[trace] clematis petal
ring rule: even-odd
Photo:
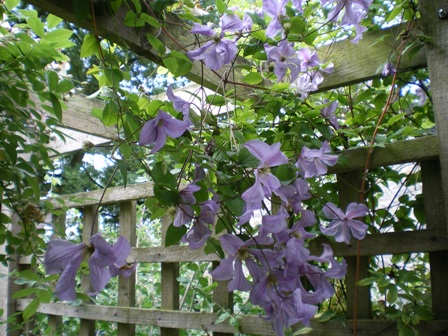
[[[198,23],[193,23],[193,26],[191,30],[191,33],[196,34],[200,34],[206,36],[212,37],[216,34],[214,30],[210,27],[206,25],[202,25]]]
[[[240,259],[235,259],[234,266],[234,277],[228,284],[228,291],[233,291],[237,290],[242,291],[248,291],[251,289],[251,285],[247,279],[245,278],[242,267],[242,263]]]
[[[234,275],[233,258],[227,258],[222,260],[221,260],[219,265],[213,270],[209,272],[213,279],[220,281],[223,281],[232,279]]]
[[[44,258],[44,263],[47,274],[55,274],[62,273],[70,262],[73,256],[86,249],[86,245],[83,243],[76,245],[68,241],[59,239],[49,241]]]
[[[94,235],[88,239],[94,248],[94,251],[92,255],[89,259],[89,264],[91,264],[101,268],[106,267],[112,264],[116,261],[118,257],[115,252],[112,246],[98,233]]]
[[[99,267],[93,263],[90,259],[89,261],[90,277],[90,285],[92,290],[93,291],[88,294],[90,295],[94,295],[98,294],[101,290],[103,290],[111,278],[111,274],[109,268],[105,267]]]
[[[351,219],[359,217],[366,217],[369,211],[368,207],[364,204],[354,203],[354,202],[349,204],[346,211],[346,215],[348,219]]]
[[[142,129],[141,129],[139,141],[139,145],[143,146],[145,145],[149,145],[154,143],[158,137],[158,131],[157,126],[158,120],[156,119],[151,119],[145,123]]]
[[[229,255],[233,257],[236,256],[237,253],[240,248],[244,246],[244,242],[238,237],[231,234],[225,234],[220,237],[221,248],[222,247],[225,252]]]
[[[74,301],[76,298],[76,293],[75,288],[76,284],[75,280],[76,274],[85,255],[85,250],[81,250],[73,254],[72,257],[62,273],[56,285],[55,295],[60,299],[67,301]]]
[[[241,20],[237,15],[233,14],[229,14],[227,15],[223,15],[221,19],[221,28],[223,32],[232,32],[241,31],[243,28],[243,24]]]

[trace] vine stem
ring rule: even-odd
[[[391,88],[386,103],[378,120],[376,127],[375,127],[369,147],[363,172],[360,191],[360,203],[365,203],[365,193],[367,177],[376,138],[378,134],[380,126],[393,101],[399,92],[394,87],[397,80],[398,70],[401,60],[404,48],[410,35],[406,34],[403,38],[398,48],[398,54],[396,64],[397,71],[394,73],[391,84]],[[356,269],[355,274],[354,308],[353,325],[353,336],[357,336],[357,321],[358,299],[358,286],[361,260],[360,253],[360,248],[361,242],[359,239],[357,242]],[[407,22],[406,31],[408,32],[411,28],[412,23],[413,25],[413,19]]]

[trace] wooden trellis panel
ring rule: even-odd
[[[448,8],[447,2],[440,0],[419,0],[424,33],[432,38],[426,53],[421,52],[413,59],[404,61],[401,69],[412,69],[429,65],[434,104],[436,110],[438,137],[430,136],[409,141],[398,142],[373,151],[370,168],[406,162],[422,162],[423,188],[428,225],[426,230],[369,235],[361,242],[359,251],[362,277],[366,275],[367,258],[374,255],[416,252],[430,252],[434,312],[439,320],[422,323],[417,327],[421,335],[447,334],[448,328],[448,308],[448,292],[443,288],[448,279],[446,268],[448,245],[448,209],[442,200],[448,198],[448,90],[448,68],[445,63],[448,58],[448,22],[438,20],[436,14],[439,8]],[[162,310],[145,310],[131,307],[136,303],[132,297],[134,283],[132,279],[124,282],[120,278],[120,307],[109,307],[90,305],[76,307],[61,303],[42,304],[37,311],[54,316],[65,316],[82,318],[82,335],[91,335],[95,319],[116,322],[122,335],[132,335],[135,324],[150,325],[160,327],[162,335],[178,335],[178,329],[194,329],[214,332],[218,335],[234,333],[234,327],[226,323],[216,324],[216,313],[196,313],[176,311],[179,307],[179,289],[177,281],[179,262],[198,261],[217,262],[217,256],[203,254],[202,250],[193,251],[184,246],[160,247],[151,248],[133,248],[130,257],[140,263],[147,262],[162,263],[162,278],[163,289]],[[366,34],[358,47],[352,50],[352,45],[347,40],[333,44],[336,73],[326,78],[320,89],[324,90],[378,77],[377,67],[385,62],[393,49],[391,39],[372,45],[381,34],[390,33],[392,38],[401,28],[393,27],[383,31]],[[97,19],[99,34],[118,43],[125,43],[136,53],[160,64],[161,60],[145,42],[144,36],[148,31],[124,27],[122,23],[124,9],[115,18],[104,12]],[[329,171],[338,174],[341,205],[359,200],[359,173],[364,167],[368,150],[359,148],[340,153],[339,163]],[[151,183],[125,188],[112,188],[106,191],[103,204],[120,203],[121,212],[120,228],[134,247],[135,241],[131,223],[135,220],[135,200],[152,196]],[[397,335],[396,326],[394,321],[376,321],[360,319],[357,323],[357,335]],[[28,2],[70,21],[74,21],[72,10],[74,0],[65,1],[51,0],[29,0]],[[323,324],[312,322],[313,335],[339,335],[352,335],[353,320],[342,321],[333,321]],[[188,77],[195,81],[204,80],[204,86],[214,89],[220,89],[222,72],[214,73],[204,69],[196,62]],[[348,257],[349,273],[347,282],[352,292],[355,285],[353,269],[358,251],[357,245],[331,244],[336,255]],[[240,332],[250,334],[273,335],[269,324],[254,315],[241,319]],[[71,207],[84,207],[90,211],[97,205],[102,191],[76,194],[77,202],[69,196],[63,197]],[[179,33],[177,25],[168,25],[161,35],[163,41],[171,50],[177,48],[170,36],[186,36],[185,44],[192,42],[193,36]],[[370,308],[368,289],[358,288],[358,317],[370,317]],[[115,130],[95,127],[89,132],[107,139],[116,139]],[[90,108],[85,109],[75,103],[83,97],[68,98],[67,107],[85,115],[90,115]],[[324,237],[311,242],[311,253],[319,254],[322,242],[329,242]],[[232,305],[231,298],[226,295],[222,286],[216,293],[223,304]],[[77,124],[76,119],[67,118],[63,120],[69,128],[86,130],[84,126]],[[14,307],[18,312],[25,308],[31,299],[20,299]],[[241,98],[247,97],[247,89],[238,86],[237,95]],[[84,27],[91,28],[91,22],[83,22]],[[347,301],[353,302],[354,296],[351,292]],[[329,50],[323,48],[320,52],[321,57]],[[231,80],[240,81],[238,73]],[[176,17],[170,15],[169,20],[178,21]],[[96,223],[90,214],[90,223]],[[348,315],[353,316],[354,312],[349,310]],[[343,185],[348,182],[349,187]]]

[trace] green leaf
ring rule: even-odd
[[[260,73],[256,72],[251,72],[253,73],[250,73],[243,78],[243,82],[253,85],[258,84],[263,81],[263,78]]]
[[[43,37],[45,34],[44,24],[42,22],[37,16],[29,16],[26,21],[35,34],[39,36],[39,37]]]
[[[146,37],[148,41],[154,49],[156,49],[161,55],[165,54],[166,50],[165,45],[157,38],[153,35],[148,33],[147,32]]]
[[[358,286],[365,286],[370,285],[378,280],[377,279],[376,277],[369,277],[364,279],[363,279],[358,282]]]
[[[47,20],[46,20],[48,28],[50,29],[55,27],[60,23],[64,20],[63,19],[50,13],[47,17]]]
[[[14,8],[19,4],[20,0],[5,0],[5,4],[7,8],[7,9],[11,11]]]
[[[387,286],[387,292],[386,299],[388,303],[392,304],[396,302],[398,298],[398,290],[396,286],[397,285],[391,284]]]
[[[156,184],[154,187],[154,194],[159,203],[166,206],[171,206],[178,205],[180,201],[180,195],[178,191],[168,189]]]
[[[67,29],[63,29],[61,28],[59,29],[53,30],[49,32],[48,32],[43,36],[43,40],[48,41],[54,42],[59,41],[64,41],[68,39],[73,35],[73,31]]]
[[[216,94],[211,94],[206,97],[206,102],[209,104],[216,106],[224,106],[226,105],[226,101],[224,97],[220,95]]]
[[[155,18],[145,13],[141,13],[139,17],[142,20],[152,26],[156,28],[160,28],[160,22]]]
[[[62,119],[62,107],[60,102],[56,95],[52,93],[50,93],[50,98],[53,110],[53,113],[60,122]]]
[[[189,73],[192,68],[193,64],[187,56],[179,52],[171,51],[167,56],[163,58],[163,62],[165,67],[172,73],[174,77],[183,76]]]
[[[165,245],[166,247],[178,244],[187,231],[187,226],[175,227],[171,224],[170,224],[166,232],[165,241]]]
[[[295,34],[303,34],[305,30],[306,26],[306,22],[304,21],[302,17],[298,16],[294,16],[290,21],[291,26],[289,30],[290,33]]]
[[[40,302],[39,298],[34,298],[23,311],[22,313],[23,319],[25,322],[29,320],[36,312],[40,304]]]
[[[63,80],[59,82],[57,86],[55,91],[59,93],[65,93],[73,89],[74,87],[73,83],[69,80],[67,79],[63,79]]]
[[[226,8],[226,5],[224,1],[222,0],[216,0],[215,6],[216,4],[216,9],[217,9],[219,13],[223,14]]]
[[[117,105],[115,101],[108,101],[104,108],[102,113],[101,120],[106,126],[111,126],[116,125],[118,121],[119,111],[118,105]]]
[[[34,287],[28,287],[30,288],[25,288],[18,291],[13,294],[12,297],[13,299],[17,299],[21,298],[26,297],[35,293],[37,289]]]
[[[88,57],[97,53],[100,47],[98,40],[91,34],[90,33],[85,35],[84,40],[81,47],[80,53],[80,57],[83,58]]]
[[[231,315],[226,311],[225,311],[221,313],[220,313],[216,321],[215,320],[215,324],[219,324],[222,323],[228,319]]]
[[[171,173],[163,162],[157,162],[154,166],[151,172],[151,174],[153,178],[155,183],[156,183],[160,186],[166,187],[170,189],[176,189],[177,187],[177,182],[175,176],[171,174]]]

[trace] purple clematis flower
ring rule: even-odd
[[[335,112],[338,106],[338,101],[333,101],[333,102],[328,105],[329,106],[323,107],[320,111],[321,115],[326,118],[331,125],[337,130],[341,127],[340,126],[338,122],[336,117]],[[328,100],[326,100],[325,103],[328,103]]]
[[[357,239],[360,240],[364,238],[368,227],[368,225],[359,220],[353,218],[364,217],[368,214],[368,209],[366,205],[357,203],[351,203],[348,205],[346,213],[345,213],[334,204],[330,202],[325,205],[323,212],[327,218],[331,219],[330,224],[326,227],[321,227],[321,232],[326,235],[335,236],[335,240],[338,242],[344,242],[349,244],[352,236]]]
[[[242,198],[246,203],[245,212],[239,219],[240,219],[238,224],[243,224],[250,220],[253,211],[256,210],[261,209],[263,199],[270,196],[275,191],[280,188],[281,184],[277,177],[270,173],[270,167],[273,167],[288,163],[288,159],[285,154],[280,151],[280,143],[269,145],[259,140],[248,140],[244,146],[249,150],[249,152],[259,160],[258,168],[254,171],[255,177],[255,182],[253,186],[248,189],[243,193]]]
[[[189,243],[190,249],[197,249],[203,246],[210,235],[211,236],[212,232],[206,224],[214,224],[216,215],[219,209],[219,205],[213,200],[209,200],[200,205],[201,210],[199,215],[191,228],[182,238],[182,242]]]
[[[259,274],[258,266],[251,257],[249,247],[239,238],[230,234],[225,234],[220,237],[220,242],[223,249],[229,257],[220,261],[220,263],[213,271],[209,272],[215,280],[222,281],[227,280],[231,280],[228,284],[228,290],[232,291],[236,290],[247,291],[251,289],[251,285],[244,275],[242,266],[242,261],[245,261],[250,273],[255,277]]]
[[[283,27],[281,23],[282,17],[286,15],[286,5],[289,0],[263,0],[263,9],[264,13],[271,17],[271,20],[266,30],[266,36],[271,38],[275,38],[275,37],[280,31],[283,32]]]
[[[191,222],[194,216],[194,212],[191,206],[192,205],[196,204],[196,199],[192,193],[199,191],[201,188],[195,184],[192,183],[180,191],[180,201],[179,208],[177,209],[173,224],[175,227],[179,227],[183,225]]]
[[[296,165],[301,171],[305,179],[306,178],[323,175],[326,174],[328,169],[327,167],[335,165],[338,159],[337,155],[325,154],[331,152],[331,148],[326,140],[322,145],[322,146],[319,150],[311,149],[305,146],[303,147],[300,155]]]
[[[99,233],[90,238],[90,246],[82,243],[76,245],[70,242],[63,240],[51,240],[48,244],[44,262],[47,274],[53,274],[62,273],[56,285],[55,295],[61,300],[72,301],[76,299],[76,293],[75,288],[76,282],[75,277],[82,261],[89,253],[93,253],[89,259],[90,277],[90,283],[92,291],[89,295],[95,295],[104,288],[111,277],[118,275],[129,277],[135,269],[136,265],[128,266],[126,259],[130,251],[130,243],[121,235],[115,245],[110,246]]]
[[[212,40],[208,41],[201,48],[187,52],[188,57],[192,60],[203,60],[206,66],[213,70],[218,70],[226,64],[228,64],[233,60],[237,53],[237,47],[235,42],[224,38],[225,33],[232,32],[242,31],[244,28],[242,21],[236,14],[229,14],[227,15],[223,15],[221,19],[221,32],[218,36],[213,29],[208,26],[195,23],[191,31],[193,34],[200,34],[208,37],[212,37]]]
[[[314,67],[321,65],[321,63],[317,54],[316,51],[312,51],[308,48],[301,48],[298,52],[298,56],[301,61],[300,64],[300,71],[305,72]]]
[[[183,120],[189,125],[191,125],[191,122],[189,118],[190,108],[190,103],[179,97],[174,95],[173,91],[170,84],[170,86],[168,86],[167,92],[166,92],[168,100],[172,102],[175,110],[182,113],[183,115]]]
[[[167,135],[173,138],[178,138],[188,129],[189,125],[187,122],[179,120],[174,118],[163,110],[159,110],[158,114],[155,118],[150,120],[145,123],[142,129],[140,134],[139,143],[141,146],[154,144],[150,154],[157,152],[165,145]]]
[[[351,42],[357,44],[362,37],[363,31],[364,33],[367,29],[360,25],[361,20],[366,14],[373,0],[322,0],[322,5],[325,5],[329,2],[337,2],[336,6],[329,12],[328,17],[330,21],[336,21],[344,8],[344,15],[343,13],[341,24],[344,25],[353,25],[355,28],[357,36]]]
[[[297,52],[293,47],[293,43],[289,43],[286,39],[279,42],[278,46],[270,46],[269,44],[265,44],[264,46],[267,56],[269,65],[273,63],[274,68],[274,72],[280,82],[286,75],[288,68],[290,71],[290,81],[294,81],[298,76],[300,71],[301,63],[300,59],[297,56]]]

